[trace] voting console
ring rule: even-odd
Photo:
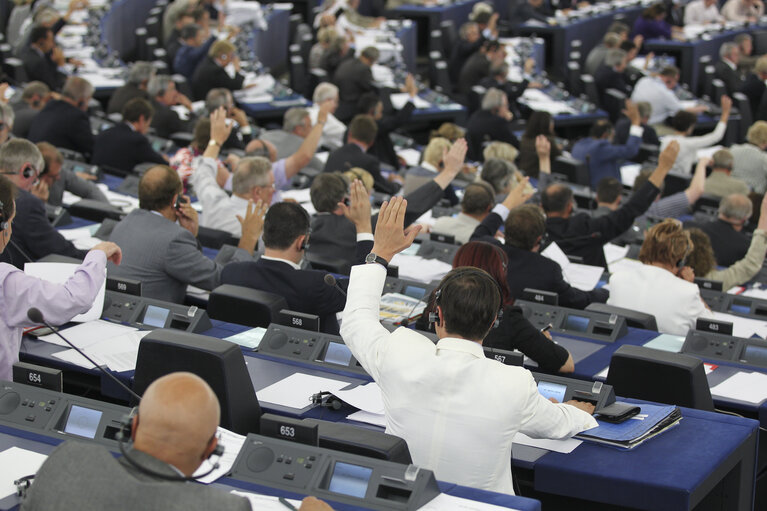
[[[763,368],[767,368],[767,341],[760,338],[742,338],[718,333],[690,330],[687,335],[681,352],[701,358],[708,359],[729,361]]]
[[[628,333],[628,329],[626,319],[616,314],[601,313],[594,311],[570,309],[564,307],[522,300],[517,300],[516,304],[522,308],[526,318],[539,330],[551,324],[552,331],[611,343],[616,341]]]
[[[195,333],[199,333],[209,330],[212,325],[206,311],[195,306],[188,306],[115,291],[107,290],[102,318],[143,329],[167,328]]]

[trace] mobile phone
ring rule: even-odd
[[[182,196],[179,194],[177,197],[176,201],[174,206],[176,210],[180,210],[183,204],[184,204],[182,201]]]

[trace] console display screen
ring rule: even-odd
[[[94,438],[102,416],[102,411],[90,409],[75,405],[72,405],[63,432],[92,439]]]
[[[333,471],[328,489],[333,492],[341,494],[360,498],[364,498],[366,494],[373,469],[341,462],[336,462]]]
[[[568,330],[580,332],[586,332],[588,328],[589,322],[589,318],[570,314],[566,316],[565,327]]]
[[[170,311],[167,309],[152,305],[148,305],[144,314],[144,316],[141,322],[147,325],[162,328],[165,326]]]
[[[346,345],[341,343],[329,342],[323,361],[329,363],[345,366],[349,365],[352,355],[350,350]]]
[[[729,311],[744,314],[749,314],[751,310],[750,304],[748,302],[744,302],[736,300],[733,301],[729,308]]]
[[[566,385],[554,383],[552,382],[540,381],[537,387],[540,394],[547,399],[552,398],[556,399],[560,403],[564,402],[565,394],[567,387]]]

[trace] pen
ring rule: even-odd
[[[550,330],[550,329],[554,326],[550,323],[545,326],[545,327],[540,330],[541,333],[544,333]]]
[[[297,508],[293,505],[287,500],[283,497],[279,497],[279,502],[285,506],[287,508],[293,511],[297,511]]]

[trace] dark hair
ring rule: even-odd
[[[48,37],[48,33],[52,32],[52,28],[41,25],[37,25],[30,31],[29,38],[29,43],[36,43]]]
[[[464,194],[461,202],[461,206],[463,213],[471,215],[477,215],[486,213],[495,203],[495,194],[493,189],[489,184],[482,182],[468,184],[464,190]]]
[[[359,114],[354,117],[350,123],[348,132],[349,136],[367,145],[372,145],[375,140],[377,134],[378,128],[376,123],[372,116],[367,114]]]
[[[599,138],[603,137],[605,134],[609,133],[613,130],[613,126],[610,121],[605,119],[601,119],[592,124],[591,128],[589,133],[590,137]]]
[[[598,182],[596,192],[598,202],[609,203],[613,203],[621,196],[623,188],[622,183],[617,179],[613,177],[605,177]]]
[[[524,250],[531,251],[537,242],[539,237],[543,236],[546,230],[546,226],[545,217],[540,207],[534,204],[524,204],[511,210],[505,223],[505,240],[507,244]]]
[[[632,40],[628,39],[620,43],[619,49],[620,49],[628,53],[629,52],[637,48],[636,47],[636,46]]]
[[[461,246],[455,254],[453,261],[453,267],[469,266],[478,268],[487,272],[499,285],[503,299],[503,305],[508,305],[512,304],[514,300],[511,296],[507,280],[508,255],[498,246],[490,243],[477,241],[473,241]]]
[[[129,122],[137,122],[143,116],[146,121],[152,118],[154,114],[154,107],[146,100],[139,97],[132,99],[126,103],[122,110],[122,116],[124,121]]]
[[[534,139],[539,135],[551,135],[551,125],[552,117],[549,112],[535,111],[531,115],[527,122],[523,137],[530,139]]]
[[[608,33],[624,34],[628,34],[630,31],[630,27],[626,23],[619,21],[614,21],[608,28]]]
[[[693,113],[681,110],[670,119],[670,124],[674,130],[681,132],[685,132],[696,124],[697,120],[697,116]]]
[[[442,310],[445,330],[449,333],[471,340],[479,340],[484,339],[491,327],[493,321],[501,307],[501,295],[498,284],[493,277],[486,272],[477,268],[467,267],[459,267],[450,271],[442,280],[435,295],[435,311],[437,304]]]
[[[326,213],[334,211],[338,205],[349,191],[349,185],[342,175],[337,173],[322,173],[313,180],[310,190],[310,196],[312,204],[317,212],[321,212]]]
[[[271,206],[267,212],[264,220],[263,235],[263,241],[266,248],[281,250],[287,249],[300,236],[309,233],[310,227],[309,215],[303,207],[297,203],[287,202],[280,202]]]
[[[480,12],[475,15],[473,21],[478,24],[487,24],[491,18],[492,14],[491,12],[485,12]]]
[[[368,92],[361,95],[357,103],[357,112],[360,114],[364,114],[373,115],[377,104],[381,102],[381,100],[378,94],[374,92]]]
[[[8,222],[10,218],[13,214],[15,209],[14,202],[16,194],[16,186],[11,180],[4,176],[0,175],[0,202],[2,202],[2,222]]]
[[[496,51],[501,48],[501,46],[499,42],[495,40],[489,39],[485,41],[484,41],[482,45],[482,48],[487,52],[492,51]]]
[[[658,3],[650,6],[641,12],[642,17],[646,19],[653,19],[662,14],[666,14],[666,8],[662,3]]]
[[[201,151],[205,149],[210,140],[211,126],[210,119],[206,117],[201,117],[194,126],[193,137],[191,145]]]
[[[140,208],[151,211],[162,209],[172,204],[173,197],[182,192],[182,183],[176,171],[172,168],[166,165],[156,165],[148,170],[140,179],[138,192]],[[163,176],[154,177],[155,172],[151,172],[157,168],[164,170]]]
[[[192,39],[196,37],[198,33],[202,28],[201,26],[195,23],[185,24],[179,31],[179,36],[181,40],[185,40]]]
[[[545,213],[557,213],[564,212],[572,200],[573,198],[573,192],[569,187],[558,183],[554,183],[546,187],[541,195],[541,205]]]
[[[703,277],[716,268],[716,261],[709,236],[699,228],[688,228],[687,231],[693,244],[693,249],[687,258],[687,265],[691,267],[694,271],[696,276]]]
[[[680,76],[680,72],[679,68],[670,65],[665,67],[661,70],[659,74],[664,77],[677,78]]]

